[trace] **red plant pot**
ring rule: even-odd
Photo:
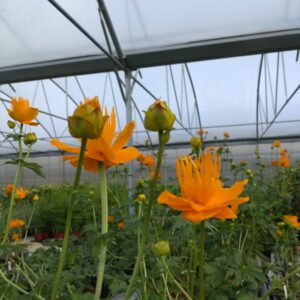
[[[80,231],[72,231],[72,235],[78,237],[79,238],[82,234],[82,232]]]
[[[36,232],[34,235],[35,239],[35,241],[40,242],[44,240],[44,233],[40,232]]]
[[[64,232],[54,232],[53,237],[54,235],[54,239],[63,239],[64,237]]]

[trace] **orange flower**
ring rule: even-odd
[[[108,222],[111,223],[115,221],[115,217],[113,215],[109,215],[108,218]]]
[[[28,191],[24,189],[21,187],[19,188],[17,188],[16,193],[17,198],[21,200],[25,198],[26,198],[27,194],[28,196]]]
[[[226,140],[227,137],[228,139],[230,135],[229,134],[226,130],[223,134],[223,135]]]
[[[125,223],[122,221],[117,224],[118,229],[123,230],[125,229]]]
[[[272,147],[277,148],[278,148],[282,145],[281,144],[280,140],[275,140],[272,145]]]
[[[280,152],[281,158],[280,160],[273,160],[272,163],[273,166],[277,166],[281,167],[286,168],[290,166],[291,166],[291,162],[288,155],[287,156],[287,151],[285,150]]]
[[[142,163],[145,157],[143,154],[140,154],[137,158],[137,160],[141,163]]]
[[[17,233],[13,233],[12,238],[12,240],[17,241],[21,239],[21,235]]]
[[[8,184],[5,189],[4,191],[6,195],[7,196],[11,195],[13,188],[13,184]]]
[[[285,149],[281,149],[280,152],[281,157],[282,156],[286,154],[287,154],[287,150]]]
[[[193,160],[190,156],[177,159],[176,164],[177,175],[181,192],[181,197],[176,196],[167,191],[162,192],[158,199],[158,203],[167,205],[172,208],[183,212],[181,217],[194,223],[198,223],[210,218],[227,219],[237,218],[235,211],[237,209],[237,205],[249,201],[249,197],[238,197],[243,191],[245,185],[247,184],[248,180],[238,181],[229,188],[224,188],[220,176],[220,156],[215,152],[205,151],[205,153],[197,159]]]
[[[196,132],[200,135],[203,135],[204,134],[204,130],[205,129],[201,128]]]
[[[300,228],[300,222],[298,222],[298,217],[293,215],[285,215],[284,214],[283,219],[284,222],[292,227],[296,228]]]
[[[17,219],[13,219],[10,221],[9,228],[12,229],[21,227],[25,225],[25,222],[23,220]]]
[[[106,168],[116,165],[128,162],[136,158],[140,155],[139,151],[134,147],[130,147],[124,148],[133,131],[135,126],[134,121],[127,124],[124,128],[115,139],[116,119],[116,115],[113,107],[109,120],[105,123],[102,134],[98,139],[88,139],[83,164],[85,169],[90,172],[98,172],[98,162],[103,162]],[[54,138],[51,142],[52,145],[57,147],[62,150],[73,153],[78,155],[63,155],[64,160],[68,160],[73,166],[77,166],[80,149],[76,147],[69,146]]]
[[[150,168],[152,168],[154,166],[155,160],[154,162],[154,157],[151,155],[146,155],[148,156],[144,156],[144,158],[142,162],[144,165]]]
[[[38,110],[39,109],[30,107],[29,101],[26,99],[21,98],[23,97],[19,97],[18,101],[16,98],[12,98],[11,103],[11,109],[7,109],[9,116],[15,120],[18,121],[23,124],[28,124],[32,126],[36,126],[39,124],[35,122],[32,122],[33,118],[34,120],[38,114]]]

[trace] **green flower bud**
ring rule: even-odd
[[[161,141],[164,145],[165,144],[169,141],[170,137],[170,130],[168,130],[164,132],[161,137]]]
[[[23,143],[28,146],[29,145],[33,145],[35,142],[36,144],[37,138],[35,133],[28,133],[24,136],[23,141]]]
[[[170,254],[170,248],[169,241],[165,241],[164,240],[157,242],[158,243],[152,245],[152,249],[155,256],[159,257],[164,256],[166,256]]]
[[[7,124],[10,129],[14,129],[16,125],[16,123],[10,120],[9,121],[8,119]]]
[[[171,129],[176,119],[176,117],[171,110],[170,110],[165,101],[157,100],[148,108],[149,109],[145,112],[144,125],[147,130],[159,132],[160,131]]]
[[[74,111],[73,116],[68,117],[68,121],[69,131],[72,136],[76,138],[97,139],[102,133],[105,122],[108,118],[108,116],[103,116],[98,97],[94,97],[93,99],[88,99],[82,104]]]
[[[197,151],[195,152],[199,151],[200,147],[201,147],[202,141],[200,137],[197,137],[193,136],[190,141],[191,146],[193,151]]]

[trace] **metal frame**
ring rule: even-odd
[[[134,70],[141,68],[148,67],[213,59],[247,55],[298,49],[300,48],[300,29],[295,29],[254,35],[240,36],[232,38],[227,38],[204,41],[161,48],[143,50],[126,53],[124,61],[129,69]],[[113,61],[107,56],[102,54],[93,56],[81,57],[31,64],[0,69],[0,84],[49,78],[106,72],[113,71],[115,67]],[[118,67],[122,69],[121,63],[117,60],[120,64]]]

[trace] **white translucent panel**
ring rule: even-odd
[[[231,139],[256,139],[256,111],[258,78],[261,55],[249,56],[198,62],[187,64],[192,79],[191,83],[185,65],[177,65],[142,69],[137,78],[155,97],[160,98],[168,102],[178,121],[174,125],[174,129],[171,134],[170,143],[188,143],[192,135],[196,135],[200,125],[196,107],[199,108],[202,128],[208,131],[207,141],[222,140],[224,131],[228,131]],[[9,143],[5,139],[5,135],[9,130],[6,123],[9,118],[5,108],[9,106],[10,97],[16,97],[21,96],[28,99],[33,106],[41,109],[37,119],[41,124],[37,127],[25,126],[26,132],[34,130],[42,141],[33,146],[33,151],[57,150],[48,143],[54,136],[67,143],[78,145],[78,141],[70,137],[67,128],[67,116],[73,112],[77,104],[83,101],[84,96],[89,97],[98,96],[101,103],[110,111],[114,105],[117,115],[117,132],[123,129],[126,123],[126,112],[124,102],[114,73],[107,73],[55,79],[54,81],[48,80],[36,81],[13,84],[15,91],[8,85],[0,85],[0,98],[1,102],[0,113],[0,127],[4,135],[0,136],[0,154],[14,152]],[[267,137],[299,135],[300,129],[299,115],[300,107],[300,88],[294,95],[275,120],[275,122],[266,133],[263,133],[292,94],[300,84],[300,64],[296,60],[296,51],[290,51],[280,54],[285,60],[280,60],[278,69],[278,54],[270,54],[264,57],[259,93],[261,105],[259,112],[259,134]],[[136,125],[133,140],[134,145],[144,145],[150,136],[152,143],[157,144],[157,134],[152,132],[147,135],[143,125],[144,112],[154,100],[145,90],[135,83],[133,89],[132,116]],[[277,107],[274,111],[274,104],[277,89]],[[124,74],[120,72],[121,78],[124,82]],[[1,143],[7,147],[1,148]],[[264,64],[268,66],[265,70]],[[193,92],[192,83],[196,97]]]
[[[101,54],[101,51],[95,46],[72,24],[47,1],[31,0],[22,1],[14,0],[2,0],[0,3],[0,39],[1,43],[0,60],[0,67],[12,66],[33,63],[76,57]],[[105,46],[104,39],[99,23],[99,18],[96,1],[91,1],[77,0],[75,6],[75,1],[69,0],[59,1],[81,24],[96,40]]]
[[[148,47],[155,48],[161,46],[166,46],[229,37],[299,28],[300,26],[300,2],[297,0],[255,0],[251,1],[231,0],[224,1],[216,0],[188,0],[182,1],[166,0],[162,1],[158,0],[108,0],[106,3],[119,39],[123,48],[127,50],[140,49]]]

